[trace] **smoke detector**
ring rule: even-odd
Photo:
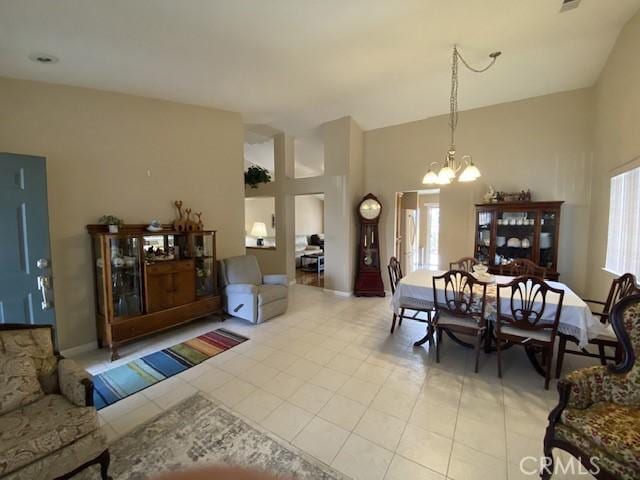
[[[59,58],[53,55],[44,53],[33,53],[28,56],[29,59],[37,63],[46,64],[54,64],[59,62]]]
[[[561,12],[572,10],[578,7],[581,1],[582,0],[562,0],[562,5],[560,11]]]

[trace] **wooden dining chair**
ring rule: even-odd
[[[424,323],[431,323],[431,319],[433,311],[433,308],[427,308],[423,305],[404,303],[406,304],[400,306],[400,310],[399,314],[393,313],[392,323],[390,333],[393,334],[396,326],[396,321],[398,321],[398,326],[401,326],[403,318],[406,318]],[[392,294],[395,294],[398,284],[403,277],[401,266],[396,257],[391,257],[388,266],[388,270]],[[426,318],[422,318],[420,314],[425,314]],[[407,311],[412,312],[411,314],[406,314]]]
[[[508,263],[500,266],[499,271],[500,275],[517,276],[525,275],[538,277],[542,279],[546,278],[546,269],[527,259],[521,258],[523,259],[515,259]]]
[[[451,270],[441,275],[432,277],[435,312],[432,322],[436,333],[436,362],[440,363],[440,350],[443,338],[442,331],[476,336],[476,341],[475,354],[476,352],[475,372],[478,373],[480,349],[482,342],[482,337],[486,329],[485,309],[486,305],[486,294],[487,284],[478,280],[468,272],[459,270]],[[439,288],[442,294],[438,294]]]
[[[449,270],[456,270],[463,271],[471,273],[473,272],[473,267],[481,262],[476,259],[472,257],[463,257],[455,262],[451,262],[449,265]]]
[[[504,346],[513,344],[542,350],[545,369],[545,390],[549,387],[554,346],[558,328],[564,296],[564,290],[553,288],[538,276],[529,275],[516,278],[509,283],[497,285],[497,314],[495,324],[498,376],[502,379],[502,360],[501,351]],[[553,308],[547,298],[549,294],[556,295],[555,308],[551,319],[546,309]],[[506,300],[505,305],[501,304],[503,299]],[[504,293],[508,295],[505,299]]]
[[[620,344],[611,324],[610,318],[614,305],[627,296],[640,293],[635,276],[629,272],[613,280],[606,300],[604,302],[596,300],[584,299],[587,304],[601,305],[601,311],[592,311],[592,313],[598,320],[603,325],[604,329],[602,333],[588,342],[591,345],[597,346],[598,350],[597,354],[589,352],[585,347],[578,350],[572,350],[567,348],[567,342],[578,344],[578,340],[574,337],[560,333],[556,373],[556,378],[560,378],[565,354],[571,354],[595,358],[599,358],[602,365],[606,365],[607,360],[619,361],[622,354],[622,349]],[[614,349],[613,355],[607,355],[606,349]]]

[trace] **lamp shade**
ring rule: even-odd
[[[464,169],[459,178],[459,182],[469,182],[474,181],[481,176],[480,172],[475,165],[471,164]]]
[[[251,232],[251,235],[258,238],[262,238],[267,236],[267,231],[265,223],[259,222],[255,222],[253,225]]]
[[[422,183],[427,185],[432,184],[437,184],[439,179],[437,174],[432,170],[430,169],[427,173],[423,178]]]

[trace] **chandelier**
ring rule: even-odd
[[[500,51],[494,52],[489,55],[491,59],[490,63],[484,68],[478,69],[471,67],[458,51],[457,46],[453,46],[451,85],[449,123],[450,133],[450,146],[443,163],[438,173],[433,170],[440,167],[440,162],[432,162],[428,171],[423,178],[422,184],[432,185],[435,184],[444,185],[449,184],[458,174],[462,169],[462,172],[458,178],[459,182],[470,182],[475,180],[481,176],[480,172],[473,162],[471,155],[463,155],[459,163],[455,157],[456,153],[455,144],[455,132],[458,120],[458,106],[457,102],[458,84],[458,66],[459,60],[471,71],[477,73],[483,73],[495,64],[497,57],[501,55]]]

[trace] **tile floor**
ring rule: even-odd
[[[524,456],[540,456],[547,414],[557,401],[555,385],[548,391],[543,390],[543,379],[532,370],[521,348],[513,348],[505,352],[503,380],[497,379],[495,355],[482,355],[479,375],[473,372],[471,353],[445,338],[439,365],[426,347],[414,348],[412,342],[423,335],[424,325],[407,321],[389,336],[390,316],[389,298],[342,298],[312,287],[293,285],[291,291],[290,307],[288,313],[258,326],[231,317],[222,324],[209,318],[122,348],[122,358],[111,364],[105,351],[90,352],[75,357],[93,374],[221,326],[249,337],[250,341],[100,411],[100,416],[112,441],[198,391],[212,398],[354,479],[378,480],[499,479],[537,479],[537,474],[521,472],[520,461]],[[584,358],[567,358],[567,370],[583,365]],[[558,475],[553,478],[592,478],[585,475]],[[524,466],[534,471],[532,459]]]

